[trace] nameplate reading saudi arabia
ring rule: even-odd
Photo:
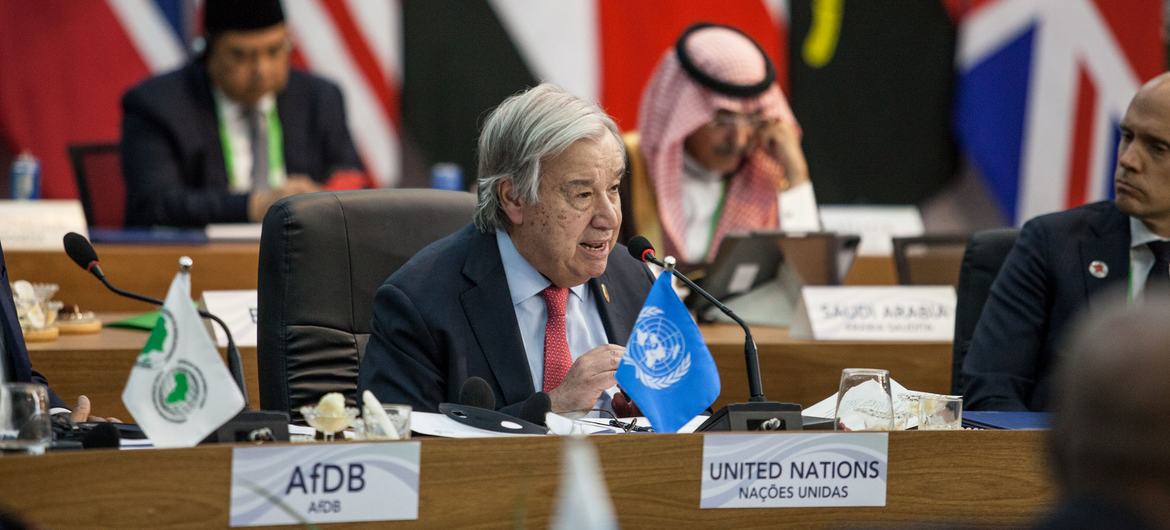
[[[394,443],[333,444],[315,444],[281,447],[233,448],[230,527],[418,519],[420,442],[398,442]]]
[[[822,433],[818,434],[704,435],[700,508],[775,508],[886,506],[888,441],[888,433]]]
[[[953,336],[956,299],[954,288],[949,286],[843,287],[805,286],[802,291],[799,306],[790,329],[790,337],[820,340],[919,341],[951,341]]]

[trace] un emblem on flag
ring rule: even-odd
[[[691,365],[690,351],[687,351],[685,338],[679,328],[664,315],[664,311],[658,307],[650,306],[642,309],[632,332],[633,337],[623,361],[634,365],[636,378],[649,389],[665,389],[676,383],[686,375]]]

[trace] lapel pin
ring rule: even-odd
[[[1088,269],[1090,274],[1094,277],[1100,279],[1107,277],[1108,273],[1108,266],[1103,261],[1097,260],[1093,260],[1089,265]]]
[[[602,283],[600,285],[603,296],[606,302],[606,303],[610,303],[610,297],[607,289],[606,284]]]

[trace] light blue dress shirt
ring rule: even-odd
[[[1150,231],[1143,222],[1136,218],[1131,216],[1129,220],[1131,229],[1130,256],[1129,296],[1130,300],[1138,300],[1144,291],[1146,281],[1155,262],[1155,256],[1146,244],[1155,241],[1165,241],[1165,239]]]
[[[542,391],[543,382],[544,344],[547,310],[541,291],[553,284],[533,267],[518,251],[507,233],[503,230],[496,230],[496,238],[522,340],[536,392]],[[566,307],[566,330],[571,356],[574,362],[583,354],[597,347],[609,343],[594,295],[586,283],[571,288]],[[612,411],[611,394],[617,391],[616,385],[601,395],[594,407]]]

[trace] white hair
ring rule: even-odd
[[[577,141],[585,139],[602,139],[607,132],[622,146],[620,135],[614,121],[595,104],[575,96],[554,84],[544,83],[534,88],[516,94],[506,99],[492,112],[484,123],[478,143],[478,200],[474,216],[475,225],[484,232],[507,228],[508,220],[502,209],[499,184],[506,179],[512,179],[514,197],[530,204],[537,203],[542,162],[560,154]]]

